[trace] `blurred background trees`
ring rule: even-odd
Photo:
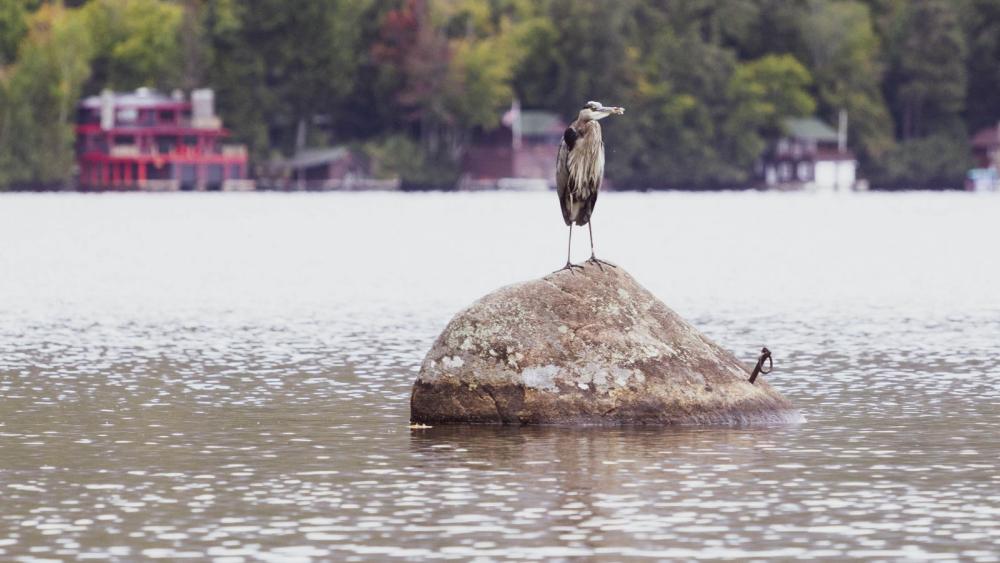
[[[968,166],[968,134],[1000,120],[1000,0],[252,0],[0,0],[0,186],[43,187],[63,185],[72,174],[72,123],[77,100],[104,89],[213,87],[221,116],[237,139],[248,144],[256,162],[306,146],[353,144],[370,152],[379,171],[420,185],[451,185],[463,150],[475,135],[496,127],[515,96],[525,108],[554,110],[569,120],[589,98],[627,107],[628,113],[608,127],[608,174],[618,186],[701,188],[744,185],[768,141],[778,136],[783,118],[812,115],[834,124],[841,109],[850,116],[850,145],[861,161],[863,175],[886,187],[958,185]]]

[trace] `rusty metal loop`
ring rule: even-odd
[[[750,377],[749,381],[752,385],[760,374],[769,374],[773,369],[773,363],[770,350],[766,347],[762,347],[761,352],[753,371]],[[765,359],[769,363],[766,371],[763,367]]]

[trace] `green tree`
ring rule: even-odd
[[[966,111],[966,121],[970,131],[974,132],[983,127],[996,126],[1000,116],[1000,0],[971,0],[967,6],[964,17],[969,49],[968,64],[968,86],[965,99]]]
[[[261,0],[251,4],[228,0],[211,0],[206,8],[205,18],[208,39],[214,53],[209,82],[219,93],[220,112],[241,139],[249,144],[257,160],[266,158],[271,150],[289,153],[297,146],[328,141],[319,125],[327,121],[336,108],[347,102],[347,96],[352,90],[358,66],[360,28],[357,24],[370,2],[359,0]]]
[[[27,19],[22,0],[0,0],[0,68],[16,59],[18,46],[27,32]]]
[[[875,31],[870,9],[865,5],[855,1],[837,2],[813,2],[811,12],[802,19],[802,36],[806,45],[809,65],[813,72],[822,114],[833,122],[840,110],[846,110],[850,119],[850,145],[857,148],[866,162],[879,159],[893,146],[893,123],[881,91],[884,64],[881,59],[881,44]]]
[[[0,185],[20,187],[52,187],[61,185],[68,181],[72,169],[73,111],[89,72],[90,38],[86,27],[74,12],[57,5],[45,4],[31,17],[29,31],[21,45],[19,60],[3,75],[0,120]]]
[[[756,60],[738,64],[727,86],[727,95],[731,101],[731,108],[723,125],[721,141],[726,157],[741,169],[747,172],[766,147],[766,141],[776,139],[783,133],[782,122],[784,118],[811,115],[817,106],[809,91],[812,81],[809,71],[792,56],[787,55],[768,55]]]
[[[677,3],[664,10],[645,5],[636,12],[638,46],[627,51],[634,62],[625,59],[623,66],[638,68],[635,87],[624,93],[625,105],[632,105],[626,118],[608,128],[607,136],[616,146],[609,155],[609,172],[624,185],[688,187],[729,186],[745,184],[752,169],[752,164],[765,148],[766,140],[777,135],[782,117],[809,114],[816,105],[809,92],[811,80],[808,70],[791,55],[769,55],[745,63],[738,60],[735,48],[723,44],[738,36],[732,33],[714,32],[697,13],[691,13],[692,4]]]
[[[901,142],[886,154],[876,172],[875,180],[882,187],[897,189],[913,189],[926,188],[931,189],[954,188],[962,186],[964,174],[972,164],[970,156],[965,143],[958,143],[950,136],[939,134]]]
[[[815,113],[831,122],[842,108],[850,115],[850,146],[860,155],[864,173],[883,185],[955,185],[966,163],[967,130],[995,124],[1000,114],[1000,0],[488,0],[61,0],[0,0],[0,185],[57,185],[71,172],[71,117],[80,96],[105,89],[215,87],[220,114],[239,140],[249,143],[255,163],[305,145],[355,142],[366,145],[381,173],[400,173],[410,185],[452,186],[469,140],[500,125],[498,119],[515,96],[525,108],[553,110],[572,120],[583,102],[593,99],[629,108],[626,117],[607,122],[608,176],[621,187],[679,187],[746,186],[751,168],[786,117]]]
[[[102,89],[129,90],[142,86],[158,87],[169,90],[178,86],[181,73],[181,55],[179,35],[184,9],[175,3],[159,0],[92,0],[79,9],[79,15],[85,21],[94,45],[91,79],[86,88],[88,92],[96,92]]]
[[[812,9],[809,0],[748,0],[747,4],[755,5],[756,19],[750,23],[751,27],[734,45],[737,49],[741,59],[753,59],[769,54],[791,54],[804,63],[809,60],[804,42],[802,23],[809,15]]]
[[[181,46],[180,56],[182,63],[180,70],[181,76],[177,85],[188,91],[203,86],[206,81],[209,68],[212,62],[212,52],[206,32],[207,0],[181,0],[183,9],[183,15],[178,31],[178,40]]]
[[[901,13],[892,51],[893,68],[889,88],[894,101],[894,106],[900,128],[900,138],[904,140],[925,136],[933,133],[950,134],[958,140],[966,135],[960,119],[964,104],[967,81],[965,62],[967,48],[954,3],[948,0],[912,0]]]
[[[400,129],[411,133],[419,139],[419,145],[424,154],[422,159],[403,159],[399,161],[420,168],[400,171],[407,185],[436,186],[453,185],[459,174],[458,164],[471,135],[475,130],[489,130],[498,126],[501,113],[509,105],[514,94],[512,83],[515,69],[528,51],[521,44],[537,22],[532,21],[532,11],[528,5],[517,2],[489,6],[479,2],[459,0],[432,5],[420,0],[407,0],[402,6],[385,14],[373,54],[383,65],[382,78],[394,85],[394,99],[398,113],[402,115]],[[391,136],[382,146],[401,147]],[[387,153],[377,148],[372,154],[377,158]]]
[[[476,0],[459,0],[449,9],[437,8],[447,28],[453,30],[448,44],[451,57],[450,73],[456,87],[451,93],[450,111],[464,127],[491,129],[499,126],[499,118],[504,108],[508,107],[514,94],[513,82],[515,70],[529,53],[522,43],[534,34],[543,21],[527,2],[516,2],[490,7]]]
[[[572,117],[587,100],[600,100],[606,103],[624,104],[625,97],[635,83],[635,53],[631,53],[628,38],[634,36],[634,1],[611,2],[568,0],[550,0],[544,12],[549,24],[535,25],[527,38],[530,50],[525,59],[526,63],[515,74],[516,88],[526,106],[550,108]]]

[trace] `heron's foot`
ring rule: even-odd
[[[585,268],[581,265],[573,264],[568,261],[565,266],[553,272],[553,273],[557,273],[565,270],[569,270],[572,274],[575,268],[582,270]]]
[[[593,254],[590,259],[586,262],[593,263],[599,267],[603,272],[603,266],[606,265],[612,268],[617,268],[617,266],[611,263],[604,260],[599,259]]]

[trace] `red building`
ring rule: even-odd
[[[189,101],[178,91],[171,97],[143,87],[132,93],[113,93],[109,91],[84,99],[79,106],[77,121],[77,155],[79,171],[78,184],[81,189],[137,190],[230,190],[253,189],[253,182],[247,179],[247,151],[244,145],[226,145],[221,142],[228,134],[214,113],[214,96],[211,90],[194,90]]]
[[[482,133],[472,141],[463,157],[462,166],[463,177],[459,184],[460,189],[546,189],[555,185],[556,162],[559,146],[567,124],[556,113],[534,110],[521,110],[517,102],[502,119],[502,126],[492,131]]]

